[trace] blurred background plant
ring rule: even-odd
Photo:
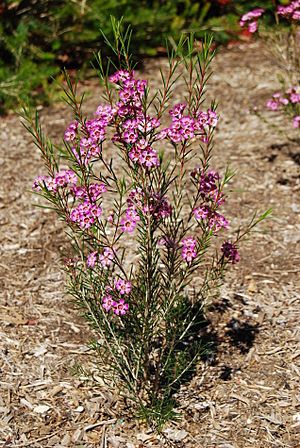
[[[241,30],[238,23],[241,15],[254,7],[263,7],[268,10],[275,6],[273,0],[258,1],[246,0],[115,0],[8,0],[0,2],[0,111],[5,112],[18,106],[19,100],[48,104],[53,98],[55,87],[51,79],[57,77],[63,67],[70,69],[82,68],[85,75],[94,53],[100,49],[100,27],[109,37],[112,32],[109,18],[112,15],[118,18],[124,16],[124,25],[131,25],[135,33],[135,41],[132,49],[134,54],[144,57],[164,54],[166,49],[162,46],[166,38],[171,37],[177,39],[181,32],[194,32],[196,39],[201,39],[207,30],[213,31],[215,42],[223,44],[231,40],[247,37],[247,31]],[[272,24],[272,14],[265,20]]]
[[[300,129],[300,0],[292,0],[278,6],[274,0],[273,11],[275,20],[275,24],[271,29],[262,21],[262,17],[266,14],[266,10],[262,8],[257,8],[249,11],[241,17],[240,24],[242,28],[247,28],[248,32],[253,34],[257,32],[259,35],[263,44],[262,48],[267,58],[269,58],[275,70],[274,73],[278,80],[279,88],[266,103],[266,107],[273,112],[277,112],[280,118],[286,118],[289,120],[280,120],[280,125],[269,122],[268,118],[265,118],[257,108],[253,111],[262,119],[280,132],[285,134],[288,139],[293,140],[296,138],[290,137],[291,124],[296,129]],[[299,141],[299,133],[295,140]]]

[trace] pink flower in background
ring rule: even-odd
[[[296,104],[300,102],[300,88],[298,87],[291,87],[287,92],[287,94],[291,103]]]
[[[266,106],[269,110],[276,111],[279,109],[280,105],[280,103],[275,99],[270,99],[266,102]]]
[[[241,27],[244,27],[246,24],[248,28],[247,28],[250,33],[254,33],[257,31],[258,27],[258,21],[259,17],[261,17],[265,11],[263,8],[257,8],[255,9],[250,11],[242,16],[239,23]]]
[[[299,128],[300,126],[300,116],[295,116],[293,119],[293,127],[295,128]]]
[[[299,21],[300,19],[300,0],[295,0],[297,1],[292,1],[289,5],[285,6],[280,5],[277,9],[277,14],[287,19],[292,20]]]
[[[258,30],[258,22],[256,21],[252,21],[254,22],[250,22],[248,25],[248,31],[253,34],[254,33]]]
[[[291,115],[291,112],[294,116],[293,121],[293,127],[298,129],[299,125],[299,108],[298,104],[300,104],[300,87],[296,86],[292,86],[294,87],[289,88],[286,92],[282,94],[279,92],[274,93],[271,99],[267,101],[266,105],[269,110],[276,111],[281,110],[287,114],[287,115]]]

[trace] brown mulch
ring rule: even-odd
[[[34,207],[35,198],[30,193],[32,179],[43,172],[41,159],[15,114],[1,119],[0,124],[1,157],[0,200],[0,275],[1,287],[0,310],[0,447],[117,447],[124,448],[168,446],[168,440],[177,447],[216,448],[300,448],[300,320],[299,261],[300,257],[299,144],[278,133],[250,112],[250,106],[263,107],[266,100],[277,87],[276,69],[265,56],[259,42],[221,51],[216,59],[209,92],[218,99],[222,119],[216,137],[214,167],[221,168],[228,162],[237,172],[228,211],[233,227],[247,222],[255,209],[264,210],[273,206],[273,219],[266,222],[241,248],[242,260],[229,274],[219,297],[210,307],[207,316],[210,323],[207,336],[214,348],[214,353],[199,365],[197,375],[177,393],[178,408],[182,413],[182,419],[166,426],[164,437],[151,433],[144,425],[131,417],[122,400],[105,386],[97,375],[97,362],[87,343],[92,337],[87,325],[64,292],[64,276],[62,270],[62,255],[67,244],[62,225],[51,212]],[[52,137],[61,135],[68,120],[65,106],[57,105],[40,112]],[[162,59],[144,63],[144,77],[157,82],[158,68],[167,62]],[[100,99],[91,94],[86,107],[92,113]],[[284,127],[281,117],[270,115],[274,123]],[[83,87],[90,89],[97,84],[91,81]],[[183,99],[180,85],[177,90],[178,100]]]

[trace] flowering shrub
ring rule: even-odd
[[[287,115],[292,116],[292,123],[294,128],[300,128],[300,86],[296,86],[289,89],[285,93],[278,92],[274,93],[271,99],[268,100],[266,104],[267,108],[272,111],[281,111]]]
[[[288,19],[288,20],[299,21],[300,19],[300,2],[299,0],[295,0],[290,3],[290,4],[286,6],[281,6],[283,5],[278,6],[277,11],[278,16],[281,16]]]
[[[105,68],[99,54],[99,72],[105,87],[105,103],[101,103],[91,118],[83,116],[80,99],[76,96],[76,88],[67,76],[66,100],[74,112],[74,119],[64,133],[64,144],[59,153],[63,167],[58,165],[58,157],[50,141],[45,138],[37,118],[33,120],[27,110],[24,114],[25,124],[40,150],[48,172],[46,176],[38,176],[32,188],[47,200],[66,224],[74,251],[66,266],[69,278],[69,291],[83,309],[97,336],[93,346],[100,356],[103,378],[128,391],[127,395],[137,403],[144,416],[158,424],[171,417],[171,396],[185,376],[194,369],[203,349],[198,326],[203,319],[203,305],[209,290],[218,285],[228,265],[239,262],[238,246],[241,240],[268,212],[255,219],[231,241],[223,234],[229,227],[229,221],[222,213],[222,206],[227,199],[226,186],[233,176],[228,169],[222,175],[210,168],[214,130],[219,120],[214,103],[208,108],[203,108],[205,86],[210,74],[210,65],[214,55],[210,50],[211,38],[204,41],[201,52],[195,54],[193,37],[182,38],[175,49],[170,51],[168,73],[161,73],[163,87],[153,93],[146,80],[140,78],[131,66],[131,59],[127,52],[130,33],[121,34],[121,23],[112,20],[115,42],[106,41],[117,55],[120,65],[109,77],[110,64]],[[175,105],[172,100],[178,76],[184,76],[187,89],[185,101]]]
[[[274,93],[272,97],[266,102],[266,108],[272,111],[279,111],[290,118],[294,128],[300,128],[300,96],[299,73],[300,64],[299,43],[300,0],[296,0],[285,6],[279,5],[274,12],[277,20],[277,31],[269,33],[262,29],[260,33],[262,37],[266,40],[269,49],[273,49],[277,59],[280,63],[280,67],[284,75],[281,79],[281,83],[282,87],[281,91]],[[240,27],[248,26],[248,32],[255,33],[258,29],[258,20],[266,11],[261,8],[257,8],[242,16],[240,22]],[[289,22],[290,26],[288,32],[281,27],[279,19],[284,19]]]

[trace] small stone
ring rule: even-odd
[[[187,437],[188,435],[187,431],[183,430],[176,430],[171,428],[167,428],[167,429],[163,431],[167,438],[175,442],[180,441],[181,441]]]
[[[41,414],[43,414],[50,410],[50,406],[44,405],[39,405],[35,407],[34,407],[33,411],[36,413]]]
[[[293,415],[293,421],[296,422],[300,422],[300,413],[297,413]]]

